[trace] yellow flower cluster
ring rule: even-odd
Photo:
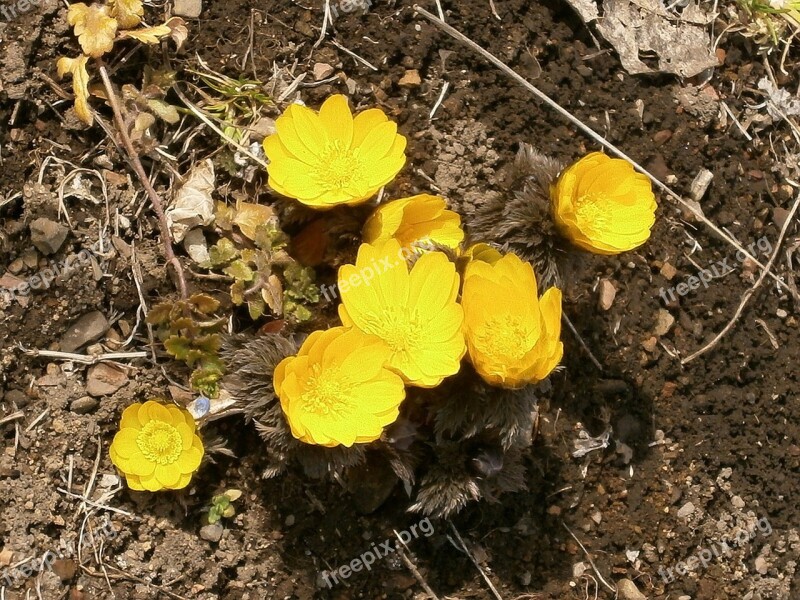
[[[274,370],[273,386],[293,435],[301,442],[328,447],[349,446],[378,440],[384,429],[398,418],[407,386],[434,388],[459,371],[466,356],[475,372],[491,385],[517,388],[544,380],[564,356],[561,335],[562,291],[550,287],[540,297],[533,267],[513,253],[504,253],[484,242],[463,248],[464,236],[459,215],[448,209],[444,197],[422,194],[382,204],[367,221],[354,264],[343,265],[338,272],[340,326],[311,333],[295,355],[282,360]],[[292,104],[276,121],[276,133],[264,140],[271,188],[316,210],[365,203],[394,178],[405,164],[406,140],[382,111],[372,108],[353,116],[343,95],[329,97],[318,111]],[[565,169],[551,186],[552,216],[560,233],[581,249],[601,254],[615,254],[636,248],[649,238],[657,206],[649,181],[626,162],[593,152]],[[136,490],[182,489],[199,467],[204,448],[188,411],[151,401],[127,407],[110,451],[113,463],[124,473],[130,487]]]
[[[484,242],[462,248],[465,237],[458,214],[448,209],[444,197],[422,194],[382,204],[366,222],[355,262],[338,269],[340,326],[310,334],[296,355],[284,359],[274,371],[274,387],[294,437],[304,442],[325,446],[350,445],[378,440],[384,428],[398,417],[406,386],[433,388],[458,372],[465,355],[474,369],[487,383],[512,389],[540,381],[551,373],[562,359],[561,325],[562,291],[553,287],[539,296],[534,268],[514,254],[505,254]],[[405,164],[406,140],[381,110],[370,109],[353,116],[345,96],[331,95],[317,111],[298,104],[291,105],[276,121],[276,132],[264,140],[270,186],[278,193],[320,210],[366,202],[395,177]],[[560,233],[580,248],[600,254],[614,254],[636,248],[649,238],[657,205],[647,178],[635,172],[627,162],[593,152],[564,170],[551,187],[552,216]]]
[[[354,263],[340,267],[337,280],[342,295],[338,313],[344,326],[312,333],[295,356],[286,358],[275,370],[274,386],[294,436],[304,442],[328,446],[369,442],[379,438],[384,427],[397,419],[406,386],[432,388],[458,372],[467,353],[477,373],[489,383],[505,387],[517,387],[543,380],[560,361],[563,350],[560,340],[561,294],[557,289],[548,290],[540,301],[532,267],[512,254],[504,256],[484,243],[467,249],[459,263],[466,263],[463,282],[455,263],[441,249],[458,251],[464,236],[458,215],[447,209],[445,199],[425,194],[390,202],[379,207],[365,225],[364,239]]]

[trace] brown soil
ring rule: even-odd
[[[600,372],[566,331],[564,369],[552,377],[552,388],[542,399],[539,435],[527,460],[529,492],[502,497],[501,503],[469,506],[453,522],[502,598],[612,598],[569,531],[574,532],[608,583],[630,578],[649,599],[800,599],[795,573],[800,553],[797,504],[793,499],[800,463],[800,404],[792,392],[800,351],[792,299],[773,284],[764,283],[735,327],[714,350],[683,367],[678,360],[700,347],[725,325],[759,272],[735,259],[735,251],[663,198],[653,237],[641,250],[615,258],[587,257],[566,298],[565,311],[604,369]],[[125,180],[125,163],[100,128],[82,129],[45,78],[55,78],[55,58],[77,50],[65,26],[65,9],[57,0],[42,0],[32,11],[0,26],[0,224],[0,274],[32,248],[28,226],[37,217],[59,220],[58,189],[71,165],[42,164],[49,155],[105,174],[109,185],[109,214],[124,214],[132,224],[107,232],[116,244],[69,278],[0,310],[2,455],[0,459],[0,547],[0,570],[50,551],[64,556],[54,567],[15,578],[4,598],[245,598],[423,598],[421,586],[394,554],[329,591],[318,572],[352,561],[372,546],[419,522],[400,488],[378,512],[361,516],[340,485],[311,482],[294,472],[269,481],[260,480],[259,437],[234,418],[216,426],[236,455],[204,468],[187,494],[146,496],[121,490],[107,503],[125,513],[95,511],[88,520],[97,547],[82,528],[81,501],[58,490],[81,494],[96,472],[93,500],[116,485],[107,451],[123,406],[166,391],[165,371],[145,360],[125,361],[127,383],[82,415],[70,403],[86,395],[86,365],[27,355],[20,348],[53,349],[72,322],[95,309],[114,319],[117,339],[136,323],[139,300],[125,244],[135,242],[149,305],[175,290],[165,271],[155,223],[138,185]],[[377,2],[368,10],[341,14],[335,22],[335,39],[377,67],[374,72],[327,42],[313,50],[322,21],[321,3],[261,2],[207,0],[201,20],[191,23],[187,51],[174,66],[195,66],[195,52],[213,68],[238,77],[252,28],[252,63],[261,80],[270,80],[273,63],[300,74],[325,61],[357,82],[353,106],[381,105],[409,139],[409,165],[389,191],[396,196],[431,190],[427,175],[464,213],[502,185],[498,173],[524,140],[567,162],[596,146],[494,69],[417,17],[407,2]],[[542,90],[683,193],[702,167],[714,172],[714,182],[701,204],[706,215],[745,245],[778,237],[774,214],[790,207],[791,189],[781,184],[769,142],[748,143],[719,111],[720,98],[738,114],[764,70],[753,49],[736,37],[723,38],[726,61],[700,93],[670,78],[628,76],[613,53],[597,51],[587,30],[564,3],[498,0],[499,22],[485,0],[445,3],[448,21],[528,77]],[[410,543],[411,559],[440,598],[493,598],[470,559],[457,548],[448,522],[433,521],[434,533]],[[85,177],[97,202],[66,194],[72,232],[52,261],[59,262],[96,242],[107,212],[97,182]],[[200,539],[201,511],[213,494],[229,487],[245,492],[219,543]],[[735,270],[665,305],[659,293],[724,258]],[[745,529],[757,535],[684,576],[675,566]],[[115,76],[119,83],[138,80],[144,63],[161,64],[161,53],[137,50]],[[611,426],[610,446],[575,459],[571,454],[581,431],[598,436]],[[197,136],[181,168],[220,144],[211,133]],[[610,280],[618,291],[609,311],[598,308],[598,280]],[[309,106],[347,87],[343,84],[303,88]],[[423,82],[414,88],[398,85],[407,69],[418,69]],[[446,80],[451,89],[431,122],[429,114]],[[665,311],[675,320],[667,332],[655,333]],[[128,350],[148,347],[143,327]],[[26,266],[16,276],[28,279],[46,264]],[[789,135],[777,126],[771,133],[773,148]],[[263,186],[250,196],[271,202]],[[778,274],[790,275],[781,259]],[[19,409],[24,416],[3,422]]]

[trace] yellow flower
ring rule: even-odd
[[[342,300],[338,311],[345,326],[354,326],[385,341],[392,351],[387,365],[401,375],[408,384],[421,387],[435,387],[446,377],[457,373],[466,350],[462,329],[463,311],[456,301],[459,287],[459,277],[452,262],[441,252],[426,253],[417,260],[410,271],[404,257],[412,251],[401,247],[397,240],[391,239],[375,245],[362,244],[359,249],[355,265],[344,265],[339,270],[338,279]]]
[[[395,177],[405,163],[406,139],[397,133],[397,127],[380,109],[369,109],[353,117],[344,95],[333,95],[326,100],[318,113],[304,106],[293,104],[276,120],[276,133],[265,139],[264,148],[269,161],[269,185],[277,192],[314,208],[327,209],[337,205],[354,205],[364,202]]]
[[[429,242],[456,250],[464,238],[460,217],[457,213],[447,209],[446,201],[442,197],[424,194],[392,201],[379,207],[367,221],[364,228],[364,242],[372,244],[394,238],[404,247],[413,249]]]
[[[202,441],[196,433],[195,420],[189,412],[174,405],[166,405],[154,400],[143,403],[135,403],[124,410],[118,432],[115,436],[109,451],[112,462],[125,476],[129,487],[134,490],[158,491],[164,489],[181,489],[186,487],[199,466],[204,453]]]
[[[468,264],[474,261],[481,261],[493,265],[501,259],[503,255],[495,248],[485,243],[476,243],[465,249],[458,257],[457,262],[462,273]]]
[[[635,171],[627,161],[611,158],[597,151],[584,157],[564,170],[550,190],[554,217],[560,232],[578,247],[597,254],[612,255],[631,250],[641,245],[648,239],[655,220],[656,203],[650,182],[646,176]]]
[[[293,435],[302,442],[330,447],[341,445],[349,447],[356,443],[367,443],[380,438],[383,428],[397,420],[400,405],[405,396],[404,384],[399,376],[385,367],[389,352],[388,347],[378,339],[354,329],[336,327],[325,331],[315,331],[304,342],[296,356],[289,357],[280,362],[274,372],[274,387]]]
[[[472,261],[466,268],[462,299],[465,315],[465,332],[470,359],[478,374],[490,384],[513,388],[541,381],[556,367],[563,354],[563,345],[560,340],[562,292],[557,288],[549,288],[541,298],[537,298],[537,285],[533,267],[513,254],[508,254],[493,264],[482,261]]]

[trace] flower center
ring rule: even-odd
[[[315,172],[316,179],[329,189],[341,190],[349,187],[362,179],[360,165],[355,151],[346,146],[339,140],[335,140],[327,145],[321,156],[320,162]]]
[[[160,421],[150,421],[143,426],[138,435],[136,441],[138,447],[147,460],[162,465],[174,463],[180,456],[182,449],[182,439],[179,431],[173,425]]]
[[[609,222],[608,203],[604,195],[595,193],[585,193],[577,198],[575,207],[577,220],[579,224],[594,231],[602,231],[606,229]]]
[[[394,352],[406,351],[417,347],[422,339],[422,325],[416,317],[411,315],[406,307],[398,306],[389,306],[378,318],[373,321],[373,332],[387,343]]]
[[[322,415],[337,415],[341,414],[350,392],[351,383],[335,368],[329,368],[323,371],[321,365],[315,363],[311,368],[311,375],[306,379],[305,391],[302,396],[302,405],[306,412]]]
[[[521,317],[513,315],[499,315],[490,319],[486,324],[477,334],[477,340],[484,353],[493,357],[501,357],[513,360],[519,360],[531,349],[532,330]]]

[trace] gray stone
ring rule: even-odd
[[[80,414],[87,414],[93,412],[99,405],[99,401],[96,399],[89,396],[84,396],[73,401],[70,405],[70,410],[75,413]]]
[[[46,255],[50,255],[56,253],[64,242],[69,232],[68,228],[55,221],[45,218],[40,218],[35,220],[30,224],[31,240],[34,246],[41,252]]]
[[[695,512],[695,507],[692,502],[687,502],[678,510],[677,514],[678,518],[686,518]]]
[[[639,591],[635,584],[629,579],[622,579],[617,582],[617,589],[619,600],[647,600],[647,597]]]
[[[675,318],[667,311],[660,308],[657,314],[656,325],[654,332],[655,335],[660,337],[666,335],[670,330],[675,322]]]
[[[173,11],[175,15],[188,18],[198,18],[202,12],[202,0],[175,0]]]
[[[109,322],[103,314],[99,311],[93,311],[84,315],[73,324],[62,337],[59,344],[62,351],[67,352],[73,352],[87,343],[95,341],[104,335],[110,326]]]
[[[224,526],[219,522],[203,526],[200,530],[199,534],[202,539],[213,543],[219,542],[224,532]]]

